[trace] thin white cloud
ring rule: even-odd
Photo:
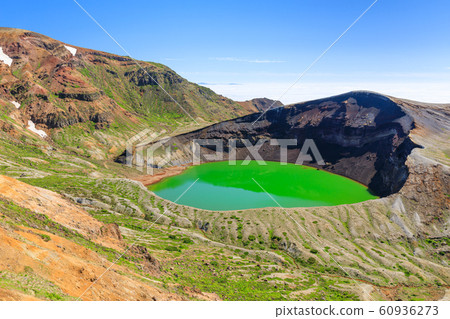
[[[236,62],[236,61],[240,62],[243,60],[241,59],[230,57],[212,57],[214,58],[209,58],[210,60],[225,61],[231,61]]]
[[[232,57],[212,57],[214,58],[210,58],[210,60],[223,61],[238,62],[257,63],[284,63],[287,61],[277,60],[270,60],[252,59],[248,59]]]
[[[249,60],[246,62],[253,63],[284,63],[287,61],[275,60],[261,60],[255,59],[257,60]]]
[[[199,82],[196,84],[205,86],[222,85],[226,85],[230,86],[237,85],[243,85],[240,83],[236,83],[232,82],[228,83],[220,83],[204,82]]]

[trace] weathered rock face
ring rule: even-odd
[[[101,89],[91,84],[88,78],[79,73],[79,69],[87,67],[80,58],[83,53],[79,49],[76,57],[60,42],[39,34],[22,30],[4,28],[0,28],[0,45],[13,60],[11,66],[3,68],[0,73],[1,78],[0,85],[0,98],[17,101],[23,105],[19,111],[24,122],[30,119],[41,127],[49,129],[63,127],[81,122],[92,121],[99,125],[109,125],[114,119],[113,113],[121,111],[118,105],[108,98]]]
[[[401,107],[385,96],[366,92],[353,92],[334,97],[272,109],[268,111],[258,120],[260,113],[254,114],[223,122],[192,132],[174,137],[179,150],[172,157],[172,164],[186,163],[192,160],[191,151],[192,141],[196,139],[221,139],[224,143],[224,161],[230,156],[229,140],[236,140],[236,156],[238,160],[246,158],[251,154],[242,141],[248,139],[254,146],[259,139],[295,139],[297,143],[287,148],[287,161],[295,164],[306,139],[313,139],[326,165],[318,165],[317,159],[303,164],[319,167],[325,170],[351,178],[368,186],[376,195],[385,196],[397,192],[404,184],[408,176],[408,169],[405,162],[412,149],[417,146],[409,139],[409,134],[414,125],[413,118],[406,114]],[[280,161],[280,146],[271,145],[268,140],[259,148],[259,153],[264,160]],[[215,152],[215,147],[204,146],[200,152],[204,154]],[[172,138],[168,143],[175,143]]]
[[[445,227],[448,235],[448,230],[445,226],[449,223],[448,216],[448,211],[450,207],[450,198],[448,194],[450,194],[450,171],[449,167],[427,158],[419,154],[415,150],[408,158],[406,163],[410,173],[406,182],[400,193],[408,200],[409,206],[409,211],[415,212],[419,217],[418,224],[429,224],[434,221]]]

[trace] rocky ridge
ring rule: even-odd
[[[247,108],[253,108],[255,112],[259,112],[264,111],[270,108],[274,108],[279,107],[284,105],[279,101],[272,100],[267,98],[255,98],[250,100],[244,101],[238,101],[237,103]]]

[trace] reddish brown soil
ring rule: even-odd
[[[25,267],[30,267],[36,275],[54,283],[65,293],[74,297],[79,297],[112,263],[91,250],[60,237],[46,232],[31,229],[23,227],[15,231],[10,231],[0,228],[0,240],[2,248],[0,252],[0,269],[15,273],[21,273],[25,271]],[[140,280],[131,278],[132,274],[130,270],[124,267],[115,265],[110,271],[106,272],[100,280],[83,296],[82,300],[181,300],[181,297],[173,294],[167,293]],[[25,296],[14,291],[3,292],[0,290],[0,300],[31,300],[33,296]],[[38,234],[44,234],[50,236],[51,240],[46,242]]]
[[[18,275],[31,272],[35,276],[51,283],[60,288],[64,294],[77,298],[81,296],[93,283],[94,285],[83,295],[82,300],[184,300],[184,297],[157,287],[154,282],[147,279],[132,269],[119,265],[115,265],[105,272],[112,264],[105,257],[94,251],[60,236],[30,227],[10,225],[4,222],[0,227],[0,271]],[[82,209],[56,193],[29,185],[11,178],[0,175],[0,196],[4,199],[35,212],[46,216],[56,222],[80,233],[101,245],[116,249],[120,253],[126,246],[122,239],[119,229],[115,226],[107,225],[95,219]],[[146,262],[142,263],[145,272],[157,277],[160,273],[159,262],[140,246],[136,246],[128,252],[138,258],[145,257]],[[25,294],[14,287],[9,289],[5,286],[0,288],[0,300],[38,300],[37,296]],[[217,296],[186,288],[186,294],[200,300],[216,300]],[[0,219],[8,218],[0,212]]]
[[[152,175],[144,175],[140,176],[132,177],[132,179],[140,182],[145,186],[151,185],[158,182],[167,177],[177,175],[183,172],[187,167],[188,166],[175,166],[167,168],[161,170],[157,173]]]
[[[88,213],[60,195],[51,191],[29,185],[10,177],[0,175],[0,194],[3,198],[17,203],[23,207],[44,215],[56,222],[66,227],[74,230],[92,240],[105,246],[117,249],[123,248],[117,226],[113,225],[106,225],[94,218]]]

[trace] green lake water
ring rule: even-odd
[[[277,201],[282,207],[299,207],[330,206],[353,203],[377,198],[368,191],[367,187],[350,179],[324,171],[309,167],[292,164],[282,165],[277,162],[266,162],[266,165],[260,165],[255,161],[251,161],[246,165],[242,165],[243,161],[237,161],[235,165],[231,165],[227,162],[214,162],[189,167],[182,174],[166,178],[158,183],[149,186],[149,189],[159,196],[166,199],[180,204],[198,208],[217,211],[269,207],[278,207]]]

